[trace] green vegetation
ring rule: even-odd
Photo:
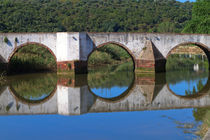
[[[130,55],[129,55],[127,51],[117,45],[113,44],[109,44],[101,47],[94,51],[90,56],[88,60],[88,65],[91,66],[98,66],[108,64],[118,64],[127,62],[131,62],[132,64],[132,59]]]
[[[134,73],[132,72],[133,68],[132,65],[134,65],[130,62],[126,62],[128,63],[123,63],[125,64],[111,66],[101,67],[97,69],[90,70],[88,74],[88,84],[90,88],[110,88],[114,86],[130,86],[130,85],[134,79]]]
[[[11,82],[11,83],[10,87],[17,96],[29,101],[41,100],[50,95],[55,88],[56,88],[57,80],[56,74],[36,74],[32,75],[28,75],[16,77],[18,79],[16,80]]]
[[[204,33],[209,34],[210,32],[210,1],[208,0],[197,0],[193,5],[192,14],[192,18],[187,24],[183,31],[183,32],[190,33]]]
[[[186,69],[190,70],[194,70],[193,69],[194,64],[198,64],[200,69],[208,70],[209,64],[208,60],[206,56],[205,55],[204,60],[202,60],[200,55],[191,55],[191,57],[189,57],[189,54],[172,54],[168,57],[166,65],[166,70],[169,71],[186,70]]]
[[[187,21],[191,19],[192,3],[188,2],[183,3],[173,0],[101,0],[26,0],[0,0],[0,32],[46,32],[69,31],[78,31],[101,32],[181,32],[183,29]]]
[[[198,0],[194,3],[188,2],[182,3],[175,0],[38,0],[2,0],[0,3],[0,32],[46,32],[69,31],[107,32],[181,32],[181,31],[189,33],[210,33],[210,0]]]
[[[56,71],[56,61],[54,57],[47,49],[37,45],[27,45],[23,47],[17,50],[17,51],[11,59],[9,65],[9,72],[10,74],[17,73],[33,72],[52,71]]]
[[[183,80],[184,79],[186,81],[194,80],[198,79],[207,78],[209,74],[209,72],[207,71],[195,72],[185,69],[187,70],[173,71],[166,72],[166,77],[167,83],[174,84],[175,84]]]
[[[201,91],[205,85],[204,86],[201,80],[200,79],[197,85],[196,84],[197,87],[197,91],[195,86],[193,86],[193,91],[187,90],[185,90],[185,95],[188,96],[194,95],[198,93],[200,92],[198,91]]]
[[[203,122],[201,123],[203,124],[198,127],[199,128],[196,134],[203,138],[207,132],[210,127],[210,109],[209,107],[207,108],[197,108],[193,109],[193,115],[196,121],[201,122]]]
[[[9,41],[7,37],[5,37],[4,40],[5,43],[8,43]]]

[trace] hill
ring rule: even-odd
[[[183,3],[175,0],[26,0],[1,0],[0,5],[0,32],[56,32],[60,31],[67,32],[65,31],[71,32],[72,31],[76,32],[80,31],[95,32],[181,32],[183,29],[187,21],[191,20],[192,3],[188,2]]]

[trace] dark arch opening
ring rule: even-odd
[[[135,78],[134,74],[135,64],[135,59],[134,57],[128,48],[121,44],[114,42],[108,42],[98,46],[88,57],[88,86],[91,93],[101,99],[108,101],[115,101],[119,100],[127,95],[133,86],[133,85]]]
[[[198,47],[204,52],[208,59],[209,64],[210,66],[210,48],[209,48],[205,45],[201,43],[193,42],[184,42],[186,43],[181,43],[177,45],[172,49],[170,50],[166,57],[167,60],[168,58],[172,53],[173,51],[181,46],[190,45],[188,44],[194,45]]]
[[[26,43],[19,46],[13,51],[8,60],[9,64],[8,71],[9,74],[25,73],[44,72],[52,72],[57,70],[56,57],[54,53],[46,46],[42,44],[34,42],[28,42],[30,43]]]
[[[115,45],[115,47],[119,48],[125,51],[130,57],[132,61],[133,65],[133,71],[135,71],[135,57],[131,51],[124,45],[117,42],[107,42],[102,44],[101,44],[96,47],[88,56],[87,58],[88,62],[88,66],[90,66],[90,63],[89,63],[91,55],[92,55],[98,50],[102,48],[105,48],[109,45]]]
[[[210,61],[209,48],[201,43],[188,42],[186,43],[182,43],[174,47],[168,54],[166,58],[167,58],[166,69],[166,79],[169,90],[174,94],[178,95],[179,96],[188,98],[191,97],[197,97],[201,95],[206,87],[208,87],[209,81],[209,63]]]
[[[0,77],[1,79],[1,74],[5,72],[6,70],[7,64],[5,59],[0,55]]]

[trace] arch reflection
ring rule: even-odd
[[[9,88],[11,92],[18,101],[29,104],[38,104],[43,103],[50,99],[54,94],[56,90],[57,79],[56,74],[33,74],[31,75],[17,76],[14,81],[13,80],[9,86]]]
[[[208,71],[204,72],[206,71],[200,72],[188,71],[182,72],[184,71],[177,71],[175,72],[167,72],[166,77],[167,85],[169,89],[172,93],[173,94],[180,97],[189,98],[194,98],[199,97],[207,93],[210,89],[210,76]]]
[[[196,97],[200,96],[204,89],[208,88],[209,67],[209,61],[208,48],[200,44],[194,43],[184,43],[179,45],[178,45],[171,50],[167,57],[167,62],[166,66],[167,74],[166,72],[167,78],[167,84],[170,91],[174,94],[183,97],[188,97],[186,98],[192,97]]]
[[[90,70],[88,74],[88,86],[91,93],[97,97],[103,100],[110,101],[116,101],[121,99],[127,95],[132,88],[134,84],[135,79],[135,75],[134,72],[127,70],[129,71],[120,70],[120,67],[123,65],[120,65],[116,66],[112,66],[101,69],[94,70]],[[130,65],[125,64],[123,70],[125,67],[130,68]]]

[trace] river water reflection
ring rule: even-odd
[[[0,86],[0,121],[1,125],[0,129],[4,138],[13,139],[93,139],[184,139],[199,139],[204,136],[209,125],[210,105],[210,95],[209,72],[174,72],[158,74],[136,74],[131,71],[118,71],[117,67],[104,71],[90,71],[88,75],[64,76],[59,76],[53,73],[24,75],[8,77],[6,82]],[[15,132],[12,136],[8,134],[11,128]]]

